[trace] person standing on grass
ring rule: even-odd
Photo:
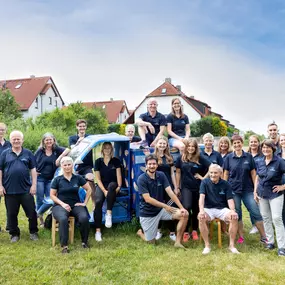
[[[275,146],[277,151],[280,149],[279,139],[278,134],[278,130],[279,132],[277,124],[273,121],[272,123],[268,124],[267,130],[269,139],[271,139],[273,142]]]
[[[211,177],[205,179],[201,182],[200,189],[199,207],[200,211],[198,215],[200,232],[203,238],[205,245],[205,247],[202,253],[205,255],[210,253],[211,249],[210,247],[208,223],[216,218],[230,224],[229,229],[229,236],[230,240],[229,247],[230,252],[235,254],[239,254],[239,252],[235,247],[235,240],[237,232],[238,226],[238,216],[235,210],[235,204],[233,198],[233,193],[231,188],[228,182],[220,178],[223,172],[222,168],[216,164],[212,164],[209,168],[209,176]]]
[[[201,156],[203,156],[211,162],[209,163],[217,164],[222,167],[223,165],[223,159],[220,153],[214,150],[213,147],[214,141],[214,137],[211,133],[207,133],[203,136],[204,150],[201,151]]]
[[[1,196],[5,195],[5,204],[7,212],[9,224],[9,232],[11,236],[11,243],[18,242],[20,238],[20,230],[18,226],[18,216],[20,207],[21,205],[25,213],[28,218],[29,224],[30,239],[34,241],[38,240],[37,215],[35,209],[34,195],[36,194],[37,174],[35,166],[35,158],[31,151],[22,147],[24,139],[23,133],[16,130],[11,132],[10,136],[10,140],[12,147],[3,152],[0,157],[0,194]]]
[[[3,151],[9,148],[11,148],[11,143],[5,139],[5,136],[7,131],[7,127],[5,123],[0,122],[0,155],[1,155]],[[9,231],[8,221],[8,217],[7,216],[6,231]],[[0,202],[1,200],[1,195],[0,197]],[[0,226],[0,230],[1,232],[1,228]]]
[[[183,113],[183,110],[181,102],[179,98],[174,98],[171,103],[172,107],[172,111],[167,117],[167,129],[169,142],[169,146],[172,148],[173,147],[178,149],[183,152],[185,146],[183,142],[183,138],[188,139],[190,136],[190,127],[189,120],[187,115]]]
[[[218,142],[218,151],[221,155],[223,159],[224,162],[226,157],[229,153],[231,153],[232,152],[230,139],[228,137],[224,136],[225,137],[221,137]]]
[[[157,158],[158,160],[158,166],[157,171],[159,171],[163,172],[166,176],[170,186],[172,190],[176,195],[178,192],[175,176],[174,169],[174,161],[169,149],[168,141],[166,137],[163,136],[159,138],[155,147],[154,154]],[[169,227],[170,232],[169,236],[171,240],[175,241],[176,237],[175,232],[175,225],[174,221],[170,221],[167,223],[168,229]],[[167,192],[164,192],[164,203],[167,203],[166,204],[171,200]],[[159,226],[159,230],[157,232],[156,240],[160,239],[162,236]]]
[[[190,138],[184,140],[185,147],[183,152],[177,159],[175,166],[176,166],[176,184],[178,188],[178,196],[181,190],[181,198],[182,204],[186,210],[190,213],[192,211],[191,215],[192,233],[192,240],[199,240],[198,233],[198,221],[197,217],[199,210],[198,202],[199,200],[199,189],[201,181],[207,173],[210,165],[210,161],[200,154],[199,147],[196,139]],[[190,225],[190,218],[189,220],[183,238],[184,243],[188,241],[190,237],[189,231]]]
[[[278,249],[278,256],[285,256],[285,230],[282,218],[282,214],[284,199],[285,184],[282,183],[283,176],[285,172],[285,161],[281,158],[275,155],[276,148],[275,143],[271,140],[264,140],[261,144],[262,152],[264,156],[261,160],[257,161],[257,172],[254,190],[254,197],[257,202],[259,202],[261,213],[264,221],[264,225],[267,239],[266,249],[272,250],[275,248],[274,241],[274,232],[273,225],[274,225]]]
[[[276,155],[281,158],[285,161],[285,133],[284,133],[280,135],[280,148],[278,152],[277,151]],[[284,193],[284,201],[283,206],[282,217],[284,226],[285,228],[285,190]],[[282,177],[282,184],[285,184],[285,173]]]
[[[41,227],[44,227],[44,223],[43,214],[52,206],[49,204],[44,204],[44,199],[50,197],[50,191],[51,181],[58,166],[62,157],[66,156],[70,151],[70,149],[66,148],[59,147],[53,134],[49,133],[45,133],[43,136],[39,147],[35,154],[37,174],[38,174],[37,181],[36,207],[36,208]]]
[[[183,207],[176,195],[174,194],[164,173],[157,170],[158,166],[158,160],[156,156],[152,154],[146,156],[145,160],[146,164],[146,173],[141,174],[138,179],[138,189],[141,197],[140,202],[140,223],[143,228],[136,233],[144,240],[151,243],[155,243],[155,238],[157,233],[159,221],[162,220],[178,220],[176,240],[174,244],[175,247],[184,248],[182,244],[182,236],[188,221],[188,212]],[[164,203],[164,194],[165,190],[169,196],[180,209],[172,207]]]
[[[107,211],[105,217],[105,225],[108,229],[112,227],[112,210],[116,200],[117,195],[121,189],[122,185],[122,180],[121,163],[119,159],[113,156],[114,152],[113,145],[109,142],[104,142],[102,146],[101,152],[102,156],[95,161],[95,173],[97,185],[96,190],[96,200],[94,213],[95,229],[96,227],[95,240],[100,243],[102,240],[101,228],[102,224],[102,212],[103,204],[106,198],[107,204]]]
[[[163,135],[165,130],[166,123],[166,119],[164,115],[158,112],[157,109],[158,104],[156,100],[154,98],[150,98],[148,101],[147,106],[147,112],[140,115],[136,122],[138,126],[138,131],[142,141],[141,143],[142,147],[154,147],[159,137]]]
[[[257,203],[255,202],[253,193],[254,187],[254,183],[256,176],[256,168],[254,160],[251,154],[243,151],[243,139],[238,135],[234,135],[232,138],[232,144],[234,151],[226,157],[223,167],[224,167],[224,180],[230,181],[229,182],[235,195],[234,196],[235,205],[239,218],[239,223],[238,228],[239,238],[237,242],[241,244],[244,242],[244,234],[242,216],[242,207],[241,202],[243,202],[251,216],[254,224],[257,228],[260,234],[260,242],[265,243],[267,242],[264,229],[263,220],[258,207]]]
[[[69,216],[74,216],[79,227],[82,241],[82,248],[88,248],[88,238],[90,225],[89,224],[89,218],[86,206],[88,203],[92,191],[90,186],[82,176],[73,174],[73,161],[71,157],[62,157],[60,164],[63,171],[63,174],[56,177],[52,180],[50,195],[55,204],[52,209],[52,214],[59,224],[59,229],[60,241],[62,249],[62,253],[64,254],[69,252],[68,245],[68,235],[69,229],[68,220]],[[80,187],[84,188],[87,192],[83,204],[80,200],[78,193]]]
[[[89,151],[89,152],[85,157],[83,160],[83,163],[78,165],[77,172],[80,175],[85,177],[85,178],[88,182],[92,190],[92,194],[91,197],[94,204],[95,204],[95,186],[94,182],[93,165],[93,158],[92,151]],[[69,145],[71,149],[75,146],[79,144],[84,138],[89,136],[90,135],[86,133],[87,125],[87,121],[83,119],[80,119],[76,121],[77,134],[69,137]]]

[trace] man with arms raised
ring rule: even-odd
[[[23,141],[23,133],[15,130],[10,133],[10,141],[13,147],[6,150],[1,154],[0,161],[0,194],[1,196],[5,195],[5,202],[9,223],[9,232],[11,236],[11,242],[17,242],[20,238],[20,230],[18,226],[18,214],[21,205],[28,219],[29,223],[30,239],[33,240],[38,240],[37,215],[35,209],[34,195],[36,194],[37,174],[35,166],[35,158],[31,151],[22,147]]]
[[[200,211],[198,215],[199,223],[199,228],[202,236],[205,243],[205,247],[202,253],[203,255],[209,254],[211,250],[209,240],[209,236],[208,223],[214,219],[217,218],[225,222],[230,224],[229,229],[229,236],[230,240],[229,249],[233,254],[238,254],[239,252],[234,245],[238,227],[238,216],[235,210],[235,206],[233,198],[233,193],[230,186],[228,182],[220,178],[222,173],[222,169],[219,165],[215,164],[211,164],[209,171],[210,177],[203,180],[200,186],[200,192],[199,207]]]
[[[181,243],[182,238],[188,219],[188,212],[183,207],[179,200],[172,190],[166,177],[163,172],[157,171],[158,163],[157,157],[151,154],[146,156],[145,160],[146,164],[146,173],[143,173],[138,179],[138,187],[141,198],[140,201],[140,221],[143,231],[139,230],[137,234],[144,240],[149,242],[154,243],[158,228],[159,220],[179,220],[177,227],[176,241],[175,241],[174,247],[185,248]],[[180,208],[178,209],[170,206],[164,203],[164,192],[166,191],[168,195],[175,203]]]
[[[139,134],[142,140],[142,146],[149,146],[154,147],[159,137],[160,137],[164,134],[165,128],[167,124],[165,116],[157,111],[157,108],[158,104],[156,100],[152,98],[151,97],[148,101],[147,106],[147,112],[143,114],[141,114],[137,120]]]

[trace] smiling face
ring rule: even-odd
[[[55,141],[51,136],[48,136],[44,139],[43,144],[44,142],[44,147],[46,148],[50,148],[54,145]]]
[[[156,148],[160,151],[164,151],[167,147],[167,142],[163,139],[159,139],[156,145]]]
[[[153,172],[154,174],[156,170],[158,166],[158,165],[157,161],[155,159],[151,159],[147,161],[146,168],[147,171],[153,174]]]
[[[172,104],[172,106],[173,112],[181,112],[181,103],[179,99],[175,99]]]
[[[4,123],[0,123],[0,139],[2,139],[6,134],[7,127],[6,126]]]
[[[85,123],[81,123],[76,126],[76,127],[78,131],[78,134],[84,135],[86,131],[87,127]]]
[[[64,173],[67,174],[68,174],[72,173],[73,167],[73,162],[69,160],[66,160],[62,162],[61,165],[62,168]]]
[[[257,151],[259,146],[259,142],[257,138],[253,136],[252,135],[249,139],[249,146],[252,151]]]
[[[148,110],[150,113],[154,113],[158,110],[157,109],[158,104],[156,100],[150,100],[147,105]]]
[[[134,137],[135,131],[135,130],[133,126],[129,126],[126,128],[125,135],[130,138],[131,141],[133,137]]]
[[[234,151],[241,151],[242,150],[243,144],[241,140],[234,140],[232,144],[233,146]]]
[[[23,141],[23,137],[22,133],[21,133],[17,131],[10,133],[10,143],[12,144],[12,148],[17,149],[21,148],[24,140]]]
[[[103,144],[102,150],[103,156],[111,156],[112,154],[113,148],[111,144],[105,144],[104,146]]]
[[[281,135],[280,138],[280,144],[282,148],[285,148],[285,135]]]
[[[262,148],[262,152],[264,156],[269,157],[273,155],[273,149],[270,147],[264,144],[263,144]]]
[[[187,152],[190,154],[194,154],[196,151],[196,147],[194,143],[190,142],[187,148]]]
[[[217,167],[210,167],[209,172],[209,174],[210,178],[213,183],[217,183],[219,181],[221,174],[221,170]]]
[[[269,138],[273,140],[277,139],[278,133],[278,129],[277,125],[273,124],[273,125],[268,126],[268,132]]]
[[[204,138],[203,142],[204,144],[206,149],[212,149],[214,141],[210,138],[209,137],[205,137],[207,138]]]
[[[227,152],[229,148],[229,145],[227,141],[223,140],[221,140],[219,144],[219,147],[222,152]]]

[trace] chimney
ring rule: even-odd
[[[195,99],[193,94],[192,96],[191,94],[190,98],[193,99]]]
[[[171,84],[171,78],[165,78],[165,82],[167,82]]]
[[[30,78],[35,78],[35,75],[30,75]]]
[[[181,85],[176,85],[176,89],[181,92]]]
[[[110,101],[113,101],[113,98],[110,98]]]

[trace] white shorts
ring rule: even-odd
[[[215,219],[216,218],[221,219],[219,220],[225,221],[226,219],[227,214],[231,211],[230,210],[229,208],[218,209],[214,208],[209,209],[211,208],[204,208],[204,210],[209,216],[211,220],[211,221]]]

